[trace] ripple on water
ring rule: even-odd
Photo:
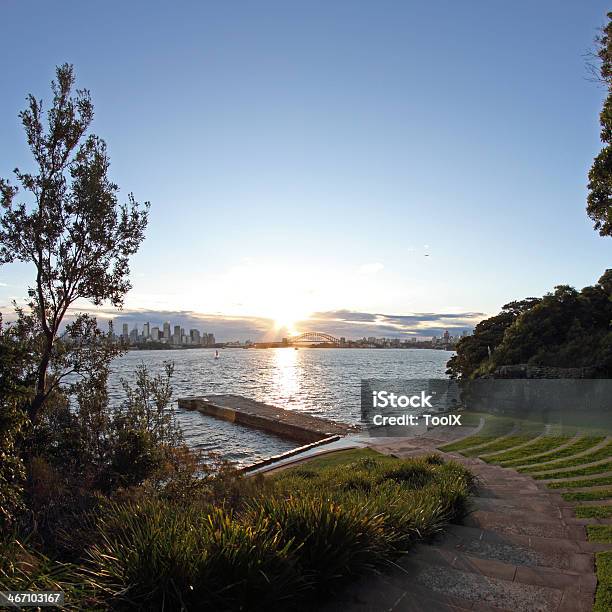
[[[446,363],[452,354],[445,351],[422,349],[301,349],[297,351],[289,349],[226,349],[220,351],[220,359],[214,360],[214,349],[192,349],[188,350],[131,351],[115,360],[109,380],[109,394],[112,402],[120,402],[123,396],[120,377],[130,380],[136,367],[144,363],[154,372],[161,371],[164,361],[169,360],[175,363],[175,373],[173,381],[174,399],[184,396],[217,393],[234,393],[271,404],[349,423],[358,422],[360,414],[360,382],[362,378],[445,378]],[[294,448],[297,444],[257,430],[211,418],[198,413],[178,409],[175,401],[174,409],[187,443],[194,448],[215,452],[242,465]]]

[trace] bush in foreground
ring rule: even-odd
[[[223,501],[216,486],[214,506],[203,498],[177,504],[171,499],[155,498],[134,502],[109,504],[101,514],[85,556],[85,569],[80,577],[93,599],[111,608],[166,609],[293,609],[309,605],[347,580],[387,564],[417,541],[435,535],[448,522],[464,514],[472,481],[470,474],[461,466],[431,458],[401,461],[366,451],[344,452],[345,460],[328,464],[322,459],[312,461],[307,468],[289,470],[269,479],[258,488],[247,478],[242,503],[236,506],[236,482],[232,484],[230,504]]]

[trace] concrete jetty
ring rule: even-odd
[[[229,394],[216,394],[212,395],[179,398],[178,403],[180,408],[190,410],[197,410],[206,415],[269,432],[278,436],[304,443],[311,443],[335,436],[343,436],[360,431],[358,427],[317,417],[298,411],[285,409],[237,395]]]

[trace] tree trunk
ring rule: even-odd
[[[30,405],[28,412],[30,420],[35,424],[38,420],[41,409],[46,399],[47,371],[50,360],[52,347],[47,342],[47,345],[41,359],[38,369],[36,391],[36,393]]]

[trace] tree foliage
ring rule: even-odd
[[[55,348],[65,315],[77,300],[84,299],[99,305],[106,301],[119,308],[129,288],[129,257],[135,253],[143,239],[148,217],[148,202],[141,206],[130,193],[127,204],[118,202],[118,187],[108,177],[109,163],[105,141],[88,132],[93,116],[93,107],[88,90],[78,89],[73,93],[75,78],[72,66],[65,64],[56,69],[56,80],[52,84],[53,101],[45,116],[42,102],[30,94],[27,108],[19,114],[35,164],[34,172],[14,171],[18,186],[0,178],[0,265],[18,261],[34,264],[35,280],[29,292],[40,335],[40,358],[38,362],[35,394],[30,404],[30,418],[36,422],[43,403],[58,381],[48,379],[50,363],[58,358]],[[84,339],[92,330],[88,318],[81,318],[73,326]],[[69,365],[75,368],[78,359]],[[25,199],[17,201],[21,193]]]
[[[608,15],[609,22],[604,29],[601,37],[597,40],[598,46],[597,55],[600,61],[599,68],[599,78],[607,89],[607,96],[600,114],[600,121],[601,127],[600,138],[604,145],[602,149],[595,159],[589,173],[587,212],[589,216],[594,222],[594,227],[603,236],[612,236],[612,11]]]
[[[476,327],[473,335],[462,338],[457,345],[457,353],[449,360],[447,373],[456,378],[469,378],[501,343],[506,331],[522,313],[527,311],[539,302],[539,298],[528,298],[521,301],[514,301],[503,306],[501,312],[497,315],[481,321]]]
[[[501,313],[478,324],[473,335],[462,339],[457,346],[457,354],[448,362],[448,373],[457,378],[470,378],[492,373],[501,366],[522,364],[560,368],[592,368],[602,375],[612,375],[612,268],[605,272],[596,285],[586,287],[580,291],[566,285],[560,286],[540,299],[531,298],[504,306]]]

